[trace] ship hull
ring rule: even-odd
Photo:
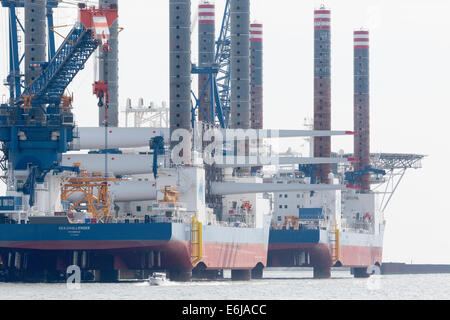
[[[191,270],[199,264],[205,269],[217,270],[224,269],[252,269],[258,264],[266,265],[267,258],[269,231],[268,224],[263,228],[240,228],[213,226],[202,226],[202,254],[193,265],[191,254],[191,224],[175,223],[158,223],[132,224],[76,224],[62,225],[42,224],[0,225],[0,263],[6,264],[6,260],[11,266],[11,255],[17,252],[28,257],[28,261],[35,261],[32,265],[38,267],[40,257],[48,257],[55,261],[56,269],[62,270],[73,264],[79,264],[80,258],[83,253],[90,256],[87,269],[96,268],[100,265],[108,264],[108,268],[116,270],[144,269]],[[78,259],[74,261],[74,251]]]
[[[332,255],[336,254],[334,245],[329,239],[329,233],[325,230],[271,230],[269,242],[268,265],[275,267],[309,266],[328,267],[334,266],[353,267],[366,267],[374,265],[381,265],[382,261],[382,245],[383,238],[382,234],[368,234],[348,232],[340,232],[339,255],[337,262]],[[309,259],[298,260],[298,254],[308,253]]]

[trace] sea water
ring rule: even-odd
[[[132,300],[268,300],[335,300],[339,299],[348,300],[373,300],[386,299],[390,300],[417,299],[421,300],[436,299],[450,299],[450,274],[402,275],[380,275],[365,279],[355,279],[348,270],[332,270],[332,279],[312,279],[312,269],[296,268],[269,268],[264,271],[264,278],[260,280],[242,281],[231,281],[229,272],[225,271],[223,280],[217,281],[195,281],[187,283],[168,282],[160,286],[151,286],[145,281],[131,281],[115,283],[81,283],[78,289],[71,288],[64,283],[51,284],[43,283],[0,283],[0,300],[16,299],[27,300],[102,300],[109,299]]]

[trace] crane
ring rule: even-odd
[[[40,77],[27,87],[19,98],[14,102],[18,106],[22,105],[26,107],[33,105],[46,104],[59,105],[64,92],[67,87],[80,70],[83,69],[88,59],[97,48],[103,38],[103,25],[106,21],[110,27],[117,18],[117,10],[111,9],[88,9],[80,5],[80,21],[78,21],[49,63],[45,67]]]
[[[215,123],[217,117],[219,124],[222,128],[227,128],[230,111],[230,54],[231,50],[230,7],[230,0],[226,0],[223,18],[219,37],[216,43],[216,49],[214,62],[211,66],[203,67],[192,66],[192,74],[205,74],[209,75],[208,80],[197,98],[192,91],[195,102],[192,111],[192,124],[194,124],[195,118],[195,113],[196,109],[204,113],[200,104],[201,99],[205,93],[206,89],[210,88],[212,97],[211,101],[212,119],[206,119],[211,123]]]
[[[17,16],[17,8],[24,8],[24,0],[0,0],[2,6],[9,9],[9,55],[10,67],[9,74],[7,78],[7,84],[10,88],[10,100],[12,104],[21,94],[22,86],[21,82],[22,78],[20,67],[24,59],[19,54],[19,49],[18,45],[19,41],[19,29],[23,32],[25,32],[24,28]],[[49,30],[53,27],[53,9],[59,6],[59,1],[55,0],[47,0],[46,4],[47,12],[47,22]],[[48,39],[48,47],[50,60],[54,56],[55,50],[55,41],[53,32],[49,32]]]
[[[109,28],[118,17],[118,8],[97,9],[93,7],[88,8],[83,4],[79,4],[79,20],[49,62],[42,66],[43,71],[39,77],[25,88],[22,93],[13,90],[13,98],[8,105],[4,104],[0,105],[0,136],[1,148],[4,155],[2,161],[9,163],[10,177],[16,190],[25,194],[30,194],[30,207],[34,202],[33,193],[35,181],[42,182],[49,172],[57,173],[64,171],[71,171],[76,172],[77,168],[60,167],[62,153],[67,152],[69,143],[74,140],[74,126],[73,115],[66,103],[61,103],[64,91],[79,71],[83,69],[85,64],[96,48],[102,45],[105,51],[108,47]],[[3,6],[10,5],[11,18],[16,19],[15,14],[16,5],[20,5],[24,1],[2,1]],[[17,52],[10,51],[11,70],[16,70],[17,66],[13,63]],[[11,23],[13,30],[17,23]],[[24,185],[18,181],[27,181]]]
[[[345,180],[347,180],[348,181],[350,185],[355,186],[357,181],[361,176],[366,175],[374,174],[379,175],[386,175],[386,171],[384,170],[374,168],[369,165],[366,165],[364,169],[355,171],[349,171],[345,172]]]

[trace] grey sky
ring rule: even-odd
[[[366,27],[370,28],[371,48],[371,143],[373,152],[420,153],[430,155],[423,163],[424,169],[409,172],[386,212],[387,222],[384,256],[386,261],[412,261],[418,263],[450,263],[450,239],[447,235],[450,224],[450,203],[447,198],[446,177],[450,155],[448,135],[450,113],[447,98],[450,82],[450,39],[447,34],[450,29],[450,2],[445,0],[397,0],[393,1],[329,0],[324,2],[332,11],[332,129],[353,129],[353,61],[352,32],[354,28]],[[264,23],[264,119],[266,128],[300,128],[306,116],[313,116],[313,11],[322,1],[292,0],[276,1],[252,0],[252,19]],[[120,0],[120,25],[125,28],[120,37],[120,103],[123,110],[127,96],[135,101],[142,96],[146,102],[168,100],[169,91],[168,72],[168,0]],[[96,126],[98,117],[96,101],[92,95],[93,69],[92,59],[85,70],[80,73],[69,89],[75,96],[75,116],[80,126]],[[7,49],[4,37],[6,9],[1,8],[0,78],[6,78]],[[75,21],[77,9],[58,9],[54,23],[60,25]],[[333,139],[333,150],[343,149],[350,153],[353,148],[352,138],[337,138]],[[217,17],[221,20],[224,2],[217,0]],[[193,55],[196,55],[196,33],[193,37]],[[7,94],[2,87],[0,95]],[[197,1],[193,0],[194,13]]]

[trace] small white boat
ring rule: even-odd
[[[163,283],[167,282],[166,274],[165,273],[161,273],[155,272],[150,276],[148,280],[150,285],[155,286],[165,284]]]

